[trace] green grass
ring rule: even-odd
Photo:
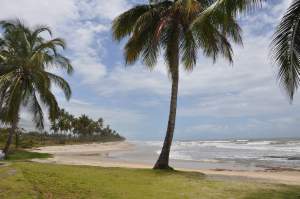
[[[25,160],[37,158],[48,158],[52,157],[52,155],[47,153],[30,152],[25,150],[12,150],[9,154],[7,158],[7,160]]]
[[[0,198],[11,199],[43,198],[74,199],[168,199],[300,199],[300,187],[249,182],[245,182],[234,180],[229,181],[208,179],[203,175],[196,173],[179,172],[169,171],[168,172],[139,169],[107,168],[83,166],[71,166],[33,163],[29,162],[14,162],[7,166],[0,166]]]

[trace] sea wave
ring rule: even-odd
[[[211,140],[205,141],[201,140],[185,141],[175,141],[173,142],[170,154],[170,160],[173,160],[172,164],[178,163],[181,165],[192,165],[192,167],[205,167],[209,166],[210,169],[213,164],[217,168],[225,168],[233,166],[241,167],[241,165],[249,168],[255,168],[259,165],[262,165],[278,167],[299,168],[300,162],[300,140],[283,140],[277,139],[261,140],[233,139],[231,140]],[[154,162],[160,153],[163,142],[161,141],[138,141],[133,144],[137,144],[137,149],[139,149],[140,153],[144,153],[152,157]]]
[[[221,161],[222,160],[212,159],[196,159],[184,152],[180,151],[171,151],[170,154],[170,159],[173,160],[189,161],[198,162],[213,163],[217,163]],[[161,152],[161,150],[157,150],[156,153],[156,154],[160,154]]]
[[[179,151],[171,151],[170,154],[170,159],[176,160],[180,160],[193,161],[194,159],[193,160],[192,156],[186,154]],[[159,155],[161,152],[161,150],[157,150],[156,153],[157,154]]]
[[[270,160],[276,158],[269,157],[265,157],[269,155],[267,154],[276,155],[291,157],[300,157],[300,140],[292,140],[288,141],[284,140],[220,140],[217,141],[176,141],[173,143],[170,155],[170,159],[178,160],[195,161],[202,161],[206,159],[208,160],[225,159],[232,160],[236,159],[243,160],[241,159],[255,160]],[[142,143],[144,144],[156,148],[156,153],[159,154],[163,142],[159,141],[147,141]],[[288,160],[293,160],[298,161],[298,158],[292,159],[285,159]],[[280,161],[278,159],[273,161]]]
[[[254,150],[264,150],[292,152],[296,152],[300,153],[300,141],[274,141],[270,140],[264,141],[258,141],[240,140],[236,140],[234,141],[175,141],[172,146],[172,149],[176,150],[181,149],[189,148],[202,147],[211,147],[229,149]],[[163,143],[164,142],[158,141],[146,141],[145,144],[151,146],[161,147]]]
[[[254,141],[239,140],[235,141],[194,141],[182,142],[180,141],[174,142],[173,147],[175,149],[185,148],[200,147],[211,147],[227,149],[232,149],[251,150],[278,151],[291,152],[295,152],[300,153],[300,141],[274,141],[270,140],[266,141]]]

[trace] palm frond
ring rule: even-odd
[[[168,68],[170,76],[174,79],[173,74],[177,74],[179,63],[179,47],[180,41],[179,37],[180,35],[180,31],[176,20],[172,20],[166,27],[162,37],[162,45],[165,50],[165,52],[164,56],[167,63]]]
[[[36,126],[36,128],[40,129],[44,129],[44,116],[43,111],[40,105],[36,95],[34,91],[33,93],[30,100],[31,104],[30,105],[30,110],[33,114],[33,121]]]
[[[67,99],[68,100],[69,100],[72,94],[71,88],[70,87],[67,81],[65,80],[61,77],[51,73],[47,72],[46,71],[46,75],[49,77],[50,81],[51,81],[55,84],[64,92],[65,96]]]
[[[193,70],[194,67],[196,63],[197,55],[197,44],[194,38],[193,32],[189,30],[184,33],[184,38],[183,38],[180,46],[182,57],[181,61],[182,61],[184,65],[186,70],[190,71]]]
[[[113,38],[118,41],[131,34],[135,26],[136,22],[139,18],[141,16],[146,12],[149,11],[150,7],[149,5],[139,5],[125,12],[115,19],[113,22],[112,28],[113,32]]]
[[[219,55],[220,54],[232,64],[233,60],[232,56],[233,52],[229,39],[230,38],[237,43],[241,43],[241,39],[239,26],[236,26],[233,22],[227,25],[222,25],[224,19],[219,19],[215,18],[203,18],[201,23],[197,23],[192,27],[192,31],[193,31],[195,35],[195,39],[200,47],[201,47],[205,56],[213,58],[214,63]],[[228,26],[234,24],[231,28]]]
[[[51,40],[50,40],[35,47],[34,51],[37,52],[43,51],[46,50],[51,50],[55,56],[57,53],[57,47],[59,46],[63,48],[64,50],[66,47],[66,45],[64,40],[60,38],[56,38]]]
[[[191,26],[196,25],[194,24],[202,23],[202,21],[207,19],[208,18],[214,17],[214,15],[219,13],[221,12],[225,16],[233,16],[235,17],[240,13],[248,12],[252,11],[257,8],[262,6],[262,3],[266,1],[267,0],[212,0],[211,2],[210,0],[210,5],[206,7],[202,13],[196,18]]]
[[[152,0],[145,10],[135,17],[133,21],[124,24],[125,27],[120,28],[122,25],[121,21],[122,17],[132,16],[132,13],[135,9],[130,10],[121,15],[114,21],[115,25],[113,30],[115,39],[119,40],[129,35],[124,51],[126,64],[134,64],[140,57],[147,68],[153,68],[156,63],[161,49],[163,50],[168,69],[170,74],[178,69],[179,59],[184,65],[186,70],[192,70],[196,63],[197,55],[197,50],[201,48],[205,56],[211,57],[215,61],[221,55],[230,62],[233,62],[233,51],[230,42],[232,41],[238,44],[242,44],[241,29],[236,20],[236,16],[238,13],[260,5],[265,0],[177,0],[173,1],[169,0]]]
[[[54,64],[56,65],[53,65],[62,69],[65,69],[68,74],[72,74],[74,72],[74,68],[73,67],[70,60],[67,58],[58,53],[57,53],[54,58]]]
[[[145,64],[151,68],[156,62],[158,51],[159,41],[156,40],[155,33],[157,26],[159,18],[159,11],[152,9],[140,16],[136,23],[133,33],[131,37],[127,43],[125,47],[125,56],[126,64],[132,64],[141,56]]]
[[[58,113],[59,109],[58,103],[55,97],[52,92],[50,92],[49,90],[43,93],[40,93],[40,97],[43,103],[48,107],[49,117],[50,120],[53,120],[58,117]]]
[[[298,88],[300,83],[300,1],[294,1],[285,14],[280,23],[274,35],[274,38],[271,44],[272,47],[271,52],[274,59],[279,68],[278,78],[280,83],[287,93],[291,101],[293,100],[294,94]]]
[[[14,82],[10,85],[8,89],[8,93],[6,99],[5,98],[6,109],[4,119],[5,117],[5,121],[9,122],[10,121],[16,121],[18,117],[19,113],[20,106],[22,99],[22,92],[23,90],[21,80],[20,78],[16,78]]]
[[[50,28],[50,27],[43,25],[39,25],[35,27],[32,33],[32,37],[33,39],[38,37],[38,35],[44,32],[46,32],[51,36],[52,36],[52,32]]]
[[[41,72],[37,74],[35,74],[34,82],[33,83],[36,89],[35,89],[38,94],[41,101],[48,109],[49,114],[49,118],[52,120],[56,118],[58,116],[58,112],[59,108],[57,101],[55,97],[51,91],[50,83],[50,79],[47,75],[46,72]]]

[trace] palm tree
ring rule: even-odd
[[[156,65],[157,59],[162,50],[172,83],[169,119],[166,134],[161,153],[153,169],[169,169],[169,157],[175,126],[179,77],[179,66],[181,62],[185,70],[192,71],[196,63],[197,57],[197,50],[201,49],[204,55],[211,58],[215,61],[220,54],[232,63],[232,50],[230,40],[237,43],[241,44],[240,28],[235,19],[235,15],[229,13],[230,9],[224,9],[217,4],[221,0],[217,1],[209,0],[164,0],[166,1],[157,0],[144,5],[139,5],[125,12],[116,18],[113,22],[113,36],[115,40],[120,41],[128,36],[128,40],[124,49],[124,53],[126,64],[134,64],[140,57],[145,65],[151,69]],[[218,12],[207,11],[207,9],[217,10]],[[193,23],[197,18],[197,23]],[[209,15],[211,17],[204,17]]]
[[[59,47],[65,48],[65,42],[59,38],[48,40],[44,39],[40,34],[47,32],[51,35],[51,30],[45,26],[39,26],[33,29],[27,27],[18,20],[11,21],[1,21],[0,24],[4,31],[3,36],[0,40],[0,102],[0,113],[2,122],[11,126],[9,135],[3,151],[7,156],[14,132],[17,128],[19,120],[21,107],[27,107],[29,111],[33,114],[33,121],[38,129],[44,129],[44,115],[41,103],[48,108],[50,121],[55,119],[59,110],[57,101],[50,88],[54,84],[62,89],[67,99],[71,97],[71,90],[69,84],[61,77],[47,71],[51,67],[59,67],[65,70],[70,74],[73,70],[69,60],[59,53]]]
[[[300,82],[300,0],[294,0],[289,8],[283,17],[274,35],[274,38],[271,44],[272,48],[271,52],[273,56],[275,61],[279,67],[278,78],[282,86],[286,91],[291,101],[292,101],[295,93],[299,86]]]

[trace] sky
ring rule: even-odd
[[[72,100],[66,101],[59,90],[53,89],[58,98],[60,106],[76,116],[84,113],[95,119],[102,117],[114,129],[129,139],[154,140],[164,138],[167,123],[171,83],[166,70],[164,60],[160,58],[155,69],[151,72],[139,62],[132,66],[125,67],[123,53],[124,42],[118,43],[113,40],[111,34],[111,23],[114,18],[124,11],[139,3],[145,3],[143,0],[19,0],[0,0],[0,20],[18,18],[22,19],[25,23],[31,26],[42,24],[48,25],[52,28],[55,37],[61,37],[66,40],[68,47],[65,55],[70,58],[75,69],[75,73],[69,77],[59,71],[55,71],[67,79],[71,85],[73,91]],[[269,47],[275,27],[292,0],[269,0],[258,10],[247,15],[243,14],[238,18],[243,30],[244,46],[234,46],[234,64],[230,65],[227,61],[220,59],[214,64],[211,59],[206,58],[199,54],[196,67],[192,72],[180,71],[180,79],[177,120],[175,138],[183,140],[196,139],[266,138],[277,137],[300,137],[300,95],[296,94],[294,101],[291,105],[288,98],[277,82],[277,69],[270,58]],[[20,126],[28,129],[32,128],[31,116],[26,110],[22,112]]]

